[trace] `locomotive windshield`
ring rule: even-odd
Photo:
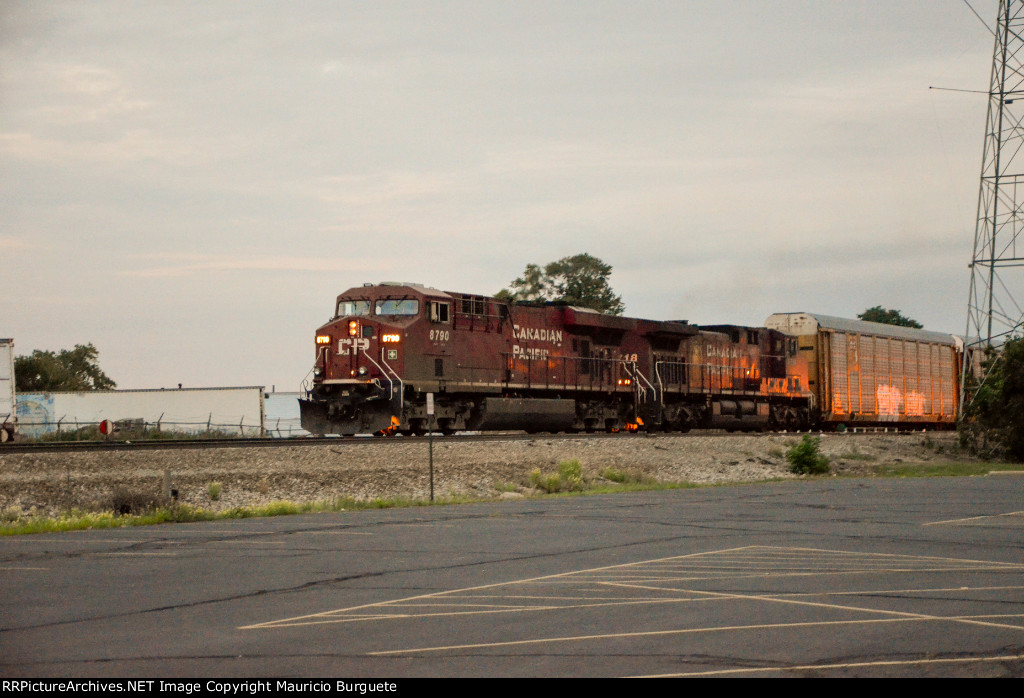
[[[400,316],[410,316],[417,315],[419,311],[419,301],[416,299],[389,299],[375,301],[375,315]]]
[[[356,316],[368,316],[370,313],[370,308],[369,301],[365,300],[343,300],[338,302],[337,313],[337,317]]]

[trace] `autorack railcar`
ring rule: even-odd
[[[772,314],[765,325],[797,339],[799,353],[806,358],[810,369],[810,383],[816,398],[816,425],[826,427],[911,425],[923,427],[951,427],[957,423],[959,379],[963,342],[953,335],[913,328],[801,312]]]

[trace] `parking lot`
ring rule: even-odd
[[[1004,475],[974,478],[822,480],[572,498],[538,499],[477,505],[318,515],[18,537],[0,541],[3,618],[0,634],[0,672],[6,675],[428,676],[1021,676],[1024,667],[1024,476]]]

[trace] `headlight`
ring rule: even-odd
[[[368,368],[365,366],[360,366],[358,369],[358,375],[360,376],[364,376],[368,374]]]
[[[323,373],[323,369],[320,367],[314,367],[312,372],[315,377],[320,377]]]

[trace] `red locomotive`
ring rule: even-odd
[[[423,433],[430,427],[446,433],[462,430],[585,431],[631,429],[686,431],[695,426],[736,430],[809,427],[814,399],[809,389],[807,358],[798,350],[796,339],[776,330],[728,325],[699,327],[684,322],[662,322],[613,316],[562,304],[510,302],[486,296],[447,292],[408,283],[380,283],[350,289],[337,298],[334,319],[317,330],[312,384],[300,404],[303,428],[315,434]],[[427,394],[433,393],[434,415],[427,415]]]

